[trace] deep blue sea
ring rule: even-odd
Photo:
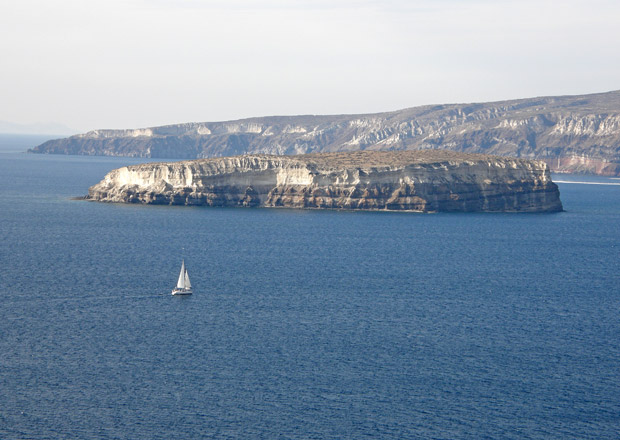
[[[612,183],[616,185],[559,183],[565,212],[557,214],[420,214],[144,206],[104,204],[74,200],[112,169],[141,161],[137,159],[22,154],[7,136],[0,156],[0,439],[619,439],[620,432],[620,180],[596,177],[555,176],[557,180]],[[184,257],[195,289],[192,297],[170,296]]]

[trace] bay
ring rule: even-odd
[[[421,214],[145,206],[101,204],[71,199],[82,195],[108,171],[143,159],[36,155],[0,152],[0,354],[0,439],[314,438],[448,438],[612,439],[620,437],[620,277],[618,261],[620,245],[620,186],[560,183],[565,212],[556,214]],[[184,257],[196,292],[186,299],[169,295]],[[583,181],[584,176],[560,176],[563,181]],[[612,183],[618,180],[589,176],[590,181]]]

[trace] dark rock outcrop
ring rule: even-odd
[[[558,188],[551,180],[548,167],[545,162],[442,151],[422,151],[380,152],[361,151],[349,153],[330,153],[293,156],[249,155],[168,163],[153,163],[129,166],[109,172],[102,181],[90,188],[87,199],[108,202],[185,205],[309,208],[434,212],[440,211],[471,212],[556,212],[562,210]]]

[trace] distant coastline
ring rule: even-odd
[[[553,172],[594,174],[620,177],[620,91],[574,96],[549,96],[496,102],[461,104],[429,105],[382,113],[349,115],[312,115],[259,117],[233,121],[191,123],[122,130],[96,130],[62,139],[49,140],[30,150],[34,153],[140,157],[178,159],[190,159],[233,156],[241,154],[266,154],[287,155],[364,150],[444,150],[542,160],[546,161]]]
[[[0,133],[0,152],[9,153],[25,153],[29,150],[46,141],[59,138],[59,135],[39,134],[15,133]]]
[[[557,185],[557,183],[568,184],[573,184],[594,185],[605,185],[616,186],[620,186],[620,183],[612,182],[597,182],[577,181],[556,180],[554,181]]]

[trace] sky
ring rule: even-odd
[[[372,113],[429,104],[489,101],[547,95],[586,94],[620,89],[620,2],[616,0],[384,0],[0,0],[0,121],[16,124],[62,124],[77,132],[103,128],[136,128],[187,122],[222,121],[256,116],[315,114]]]

